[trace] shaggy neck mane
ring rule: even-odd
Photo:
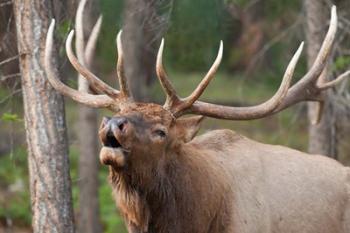
[[[162,226],[167,226],[168,229],[173,229],[176,233],[179,226],[175,220],[178,219],[179,205],[183,205],[185,203],[180,203],[179,196],[182,196],[181,193],[185,193],[186,187],[183,185],[178,185],[181,180],[181,174],[183,169],[180,165],[176,158],[175,160],[169,161],[160,168],[159,167],[155,168],[151,171],[148,170],[128,171],[117,172],[110,167],[110,182],[111,182],[115,199],[120,211],[127,223],[131,226],[137,227],[146,232],[154,232],[152,231],[162,232]],[[181,191],[176,188],[182,187]],[[173,156],[177,158],[178,154]]]
[[[165,232],[169,233],[182,232],[207,232],[208,228],[203,229],[203,222],[207,222],[211,223],[218,215],[227,214],[227,207],[223,205],[228,186],[223,179],[211,179],[211,174],[215,171],[220,175],[221,168],[213,165],[203,151],[198,151],[198,147],[194,144],[185,144],[175,153],[164,156],[166,160],[153,170],[147,169],[129,172],[122,172],[118,173],[112,170],[110,176],[115,198],[120,212],[124,217],[128,226],[136,227],[136,232],[154,232],[161,233]],[[194,215],[199,212],[206,213],[203,215]],[[210,229],[217,226],[211,226]]]

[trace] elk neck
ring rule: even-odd
[[[191,227],[191,223],[185,224],[188,220],[195,222],[197,220],[183,214],[184,212],[189,213],[189,208],[201,208],[203,205],[200,200],[208,198],[201,198],[207,187],[200,178],[200,176],[196,177],[197,171],[206,171],[206,161],[201,159],[197,154],[193,154],[194,150],[191,145],[184,144],[176,151],[164,157],[173,158],[162,161],[159,166],[149,171],[141,171],[117,172],[110,168],[110,179],[118,206],[122,214],[128,220],[134,224],[142,228],[147,229],[151,228],[155,230],[154,232],[163,232],[157,227],[168,226],[168,229],[174,229],[174,232],[179,232],[179,229],[186,225]],[[204,183],[211,183],[207,179]],[[221,201],[216,199],[214,202]]]

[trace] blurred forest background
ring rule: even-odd
[[[215,58],[220,40],[224,41],[224,58],[218,74],[207,89],[202,98],[206,101],[238,106],[246,106],[262,102],[274,93],[279,85],[287,64],[301,41],[306,40],[306,47],[310,46],[310,36],[307,31],[306,1],[298,0],[285,1],[279,0],[123,0],[88,0],[84,18],[87,36],[100,13],[103,17],[102,27],[92,67],[97,74],[110,84],[116,84],[116,51],[115,40],[117,32],[123,27],[125,33],[123,43],[127,54],[125,63],[127,76],[129,76],[135,99],[160,103],[164,102],[164,95],[155,76],[155,60],[161,37],[165,38],[164,62],[172,81],[182,96],[188,95],[205,74]],[[0,232],[31,232],[31,203],[30,198],[21,78],[18,61],[22,54],[18,53],[14,7],[12,0],[0,0]],[[126,232],[116,209],[107,180],[108,169],[99,165],[97,126],[102,115],[111,115],[111,112],[85,109],[69,99],[65,99],[66,118],[68,130],[70,169],[75,220],[79,232]],[[245,122],[237,122],[209,119],[205,121],[202,131],[220,128],[229,128],[249,137],[262,142],[283,145],[304,151],[312,150],[309,144],[309,124],[306,104],[300,104],[281,113],[264,119]],[[345,81],[329,93],[332,105],[326,105],[325,111],[332,109],[332,117],[327,119],[327,126],[332,125],[326,143],[333,146],[325,152],[345,164],[350,164],[350,108],[349,81]],[[320,0],[325,10],[321,13],[325,20],[320,22],[323,40],[324,33],[328,27],[331,4],[337,4],[339,20],[337,37],[332,61],[329,67],[329,78],[335,77],[350,68],[350,0]],[[59,68],[65,83],[77,88],[78,83],[77,74],[67,61],[64,48],[64,40],[70,30],[74,28],[74,19],[78,0],[51,1],[58,22],[56,33],[59,55]],[[307,51],[303,56],[297,67],[295,81],[307,72]],[[85,120],[95,127],[90,133],[81,135]]]

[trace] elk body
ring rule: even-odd
[[[314,65],[302,79],[289,88],[294,69],[302,50],[303,44],[298,49],[288,66],[279,89],[273,97],[260,105],[249,107],[237,107],[223,106],[197,101],[216,71],[222,56],[222,42],[217,57],[208,73],[192,94],[186,98],[180,98],[176,93],[166,74],[162,64],[163,40],[158,53],[157,64],[157,73],[162,86],[167,96],[165,106],[149,103],[138,103],[133,101],[123,70],[123,56],[120,32],[117,37],[118,57],[117,69],[120,91],[114,89],[99,79],[84,67],[84,57],[78,54],[79,59],[73,54],[71,46],[74,31],[69,34],[66,44],[67,55],[72,64],[89,82],[96,95],[77,91],[63,84],[54,74],[50,58],[52,52],[54,20],[51,24],[47,36],[45,65],[49,81],[55,89],[80,103],[93,107],[103,107],[112,110],[116,115],[103,119],[98,135],[103,145],[100,154],[101,163],[109,166],[111,183],[116,203],[124,219],[130,233],[271,233],[275,232],[324,233],[350,233],[350,170],[333,160],[323,156],[307,154],[281,146],[268,145],[256,142],[229,130],[216,130],[196,137],[204,116],[235,120],[245,120],[261,118],[278,112],[294,104],[305,100],[322,102],[324,96],[322,91],[341,81],[345,74],[330,82],[320,82],[320,77],[330,54],[337,26],[336,10],[333,6],[329,30]],[[200,116],[181,117],[189,113]]]

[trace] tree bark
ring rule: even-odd
[[[314,125],[310,123],[309,126],[309,153],[328,155],[327,156],[335,158],[337,157],[337,145],[335,119],[335,106],[331,100],[332,90],[327,90],[327,97],[325,101],[321,120],[318,124]],[[306,28],[307,50],[307,57],[308,67],[310,68],[315,59],[320,48],[328,27],[330,7],[326,3],[325,1],[317,0],[305,0],[304,3],[306,14]],[[308,103],[308,115],[310,120],[316,117],[316,113],[318,108],[318,103]],[[326,78],[330,76],[329,67],[327,67],[324,74]]]
[[[99,189],[98,172],[99,168],[98,151],[98,143],[97,134],[98,130],[97,119],[97,110],[81,105],[79,107],[79,122],[77,130],[79,149],[79,180],[78,184],[79,188],[79,201],[78,228],[78,233],[98,233],[102,232],[102,227],[100,221],[99,210],[98,187]],[[90,35],[92,27],[94,23],[91,19],[96,19],[95,14],[97,7],[94,1],[88,1],[84,11],[84,31],[86,31],[85,35]],[[89,92],[89,85],[85,78],[84,78],[79,75],[79,90],[86,92]],[[91,70],[92,68],[92,64],[87,63],[86,66]]]
[[[71,182],[69,172],[68,146],[66,134],[65,115],[63,98],[52,88],[45,76],[44,65],[44,53],[46,33],[49,24],[49,20],[53,17],[53,1],[45,0],[14,0],[14,9],[18,42],[20,68],[22,76],[22,84],[24,107],[24,116],[28,149],[28,156],[32,212],[32,224],[34,232],[62,232],[69,233],[74,232],[72,203],[71,190]]]

